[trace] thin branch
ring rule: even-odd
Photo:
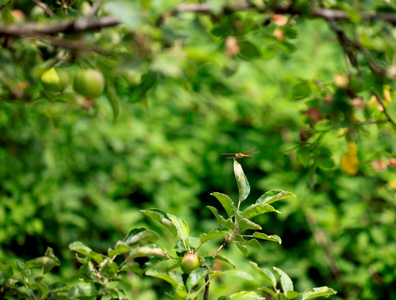
[[[378,93],[373,90],[372,91],[372,92],[376,97],[378,101],[381,105],[383,109],[383,113],[384,113],[386,117],[388,122],[392,125],[393,128],[396,132],[396,123],[389,114],[384,104],[384,100],[382,98]]]
[[[28,33],[24,36],[27,38],[43,40],[48,42],[55,46],[65,48],[73,49],[83,51],[92,51],[103,55],[110,56],[112,55],[92,45],[85,44],[84,42],[79,41],[75,40],[65,39],[55,38],[49,35],[47,35],[36,33]]]
[[[53,17],[55,16],[55,13],[50,9],[49,9],[47,5],[39,0],[30,0],[33,2],[39,7],[44,10],[44,11],[48,16]]]
[[[66,15],[68,15],[68,7],[66,2],[64,1],[66,0],[61,0],[63,10]]]
[[[9,0],[8,2],[2,5],[0,5],[0,10],[1,10],[8,6],[12,1],[13,0]]]
[[[0,35],[21,36],[25,36],[31,33],[48,34],[48,35],[60,33],[77,33],[91,31],[103,28],[109,27],[113,27],[119,25],[120,23],[117,19],[113,17],[108,16],[97,19],[91,20],[87,23],[84,19],[76,20],[64,20],[51,22],[47,23],[37,22],[32,22],[21,24],[13,24],[5,26],[0,26]]]
[[[103,0],[97,0],[93,5],[90,11],[85,17],[87,20],[92,19],[93,15],[94,16],[102,1]]]
[[[328,21],[331,28],[337,35],[338,40],[342,47],[345,53],[350,60],[352,65],[357,69],[359,69],[357,58],[357,54],[356,51],[359,51],[364,57],[371,71],[376,74],[382,76],[386,76],[386,70],[376,64],[368,51],[362,46],[358,42],[354,41],[347,37],[347,36],[337,25],[333,19],[329,19]]]
[[[342,10],[323,8],[314,8],[309,12],[298,11],[300,10],[291,4],[285,5],[276,4],[265,7],[259,7],[247,1],[244,2],[229,4],[223,8],[223,12],[248,10],[253,9],[260,12],[270,11],[277,14],[286,14],[305,15],[308,17],[338,20],[350,20],[350,15],[346,12]],[[190,4],[179,4],[173,11],[173,13],[188,12],[212,14],[213,6],[209,3],[192,3]],[[363,21],[382,20],[392,24],[396,24],[396,13],[361,13],[361,17]]]
[[[77,33],[96,30],[103,28],[120,25],[120,21],[115,17],[111,16],[107,16],[101,18],[87,21],[85,18],[77,20],[64,20],[51,22],[43,24],[42,22],[36,23],[13,24],[0,27],[0,34],[16,36],[24,36],[23,32],[36,32],[45,34],[68,33]],[[258,7],[247,1],[227,5],[223,8],[223,12],[243,11],[245,10],[254,9],[260,13],[271,12],[278,14],[288,14],[299,15],[314,18],[322,18],[328,20],[350,20],[349,14],[341,10],[337,10],[322,8],[314,8],[311,12],[299,11],[295,6],[289,5],[275,5],[263,7]],[[190,4],[180,4],[171,12],[174,14],[185,12],[201,13],[212,14],[213,5],[209,3],[192,3]],[[396,24],[396,13],[361,13],[362,19],[367,21],[379,19],[388,22],[392,24]],[[100,1],[96,1],[91,11],[94,12],[94,10]],[[52,17],[53,13],[47,9],[46,13]],[[33,0],[36,4],[40,2],[39,0]]]
[[[202,299],[207,300],[209,296],[209,283],[210,285],[209,277],[208,273],[205,277],[205,285],[204,298]]]

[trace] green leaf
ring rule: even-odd
[[[285,293],[288,300],[289,299],[294,299],[295,297],[299,296],[299,293],[295,291],[289,291]]]
[[[215,207],[209,206],[206,207],[209,208],[215,216],[217,220],[220,225],[226,228],[228,228],[232,230],[235,228],[235,225],[231,219],[232,218],[226,219],[228,220],[224,219],[221,215],[219,215],[218,211]]]
[[[47,285],[42,283],[43,282],[37,282],[30,285],[30,289],[35,290],[37,290],[39,295],[43,296],[47,296],[50,292],[48,287]]]
[[[285,272],[278,268],[274,267],[273,267],[275,271],[279,274],[281,283],[282,289],[285,295],[287,295],[287,292],[292,291],[294,291],[294,288],[292,280],[290,278]]]
[[[335,168],[336,166],[335,162],[334,161],[331,157],[327,157],[320,156],[316,157],[315,158],[315,162],[318,167],[324,170],[331,170]]]
[[[148,270],[144,273],[148,276],[155,277],[163,280],[171,284],[174,289],[179,285],[178,281],[173,278],[167,274],[164,270],[155,268],[152,268]]]
[[[239,41],[240,52],[239,54],[244,57],[247,58],[251,59],[252,58],[256,58],[261,56],[261,54],[257,47],[252,42],[246,41],[241,41],[240,43]]]
[[[128,246],[128,245],[121,241],[118,241],[115,246],[115,248],[114,250],[111,248],[108,249],[108,256],[110,257],[117,256],[121,254],[126,253],[130,251],[131,251],[131,247]]]
[[[113,122],[115,123],[118,119],[120,115],[120,100],[114,87],[114,85],[108,82],[106,83],[107,97],[108,99],[113,111]]]
[[[235,242],[237,241],[233,242],[238,248],[242,253],[243,255],[247,257],[248,255],[248,251],[246,247],[246,246],[239,242]]]
[[[297,50],[295,49],[297,49],[295,45],[289,42],[285,41],[281,42],[277,42],[276,44],[280,50],[288,54],[291,54]]]
[[[136,228],[134,229],[133,229],[127,234],[123,240],[124,243],[128,245],[132,245],[143,241],[152,242],[158,240],[159,236],[157,233],[151,230],[148,230],[144,228]]]
[[[332,154],[330,150],[324,147],[320,147],[316,154],[314,158],[315,160],[316,165],[322,169],[327,170],[333,169],[337,166],[336,165],[332,157]]]
[[[249,240],[244,242],[245,245],[249,246],[254,248],[261,249],[261,246],[259,242],[255,239],[251,239]]]
[[[93,260],[99,264],[103,261],[103,256],[100,254],[95,252],[91,249],[80,242],[74,242],[69,245],[69,249],[76,252],[87,256],[93,259]]]
[[[213,35],[219,37],[225,37],[229,35],[230,34],[230,30],[228,24],[223,23],[217,24],[219,25],[214,26],[210,32]]]
[[[229,233],[223,229],[215,229],[217,230],[212,230],[206,234],[206,233],[201,234],[200,237],[199,236],[201,242],[204,243],[208,241],[216,238],[221,237],[229,236]]]
[[[109,258],[107,258],[100,264],[101,274],[109,276],[112,276],[117,273],[118,269],[118,267],[117,263],[116,263]]]
[[[166,250],[164,250],[160,248],[145,246],[144,247],[140,247],[135,249],[130,252],[132,253],[128,256],[128,260],[131,259],[139,257],[152,257],[150,256],[158,257],[169,258],[169,255]]]
[[[302,147],[298,149],[296,153],[296,157],[299,163],[302,164],[305,168],[308,164],[310,159],[311,153],[307,148]]]
[[[276,299],[277,297],[277,295],[271,288],[264,286],[260,287],[258,287],[258,290],[261,290],[267,293]]]
[[[232,294],[228,298],[228,299],[233,300],[238,300],[242,299],[246,300],[251,299],[264,299],[262,300],[266,299],[262,297],[255,292],[251,291],[243,291]]]
[[[210,194],[210,195],[215,196],[222,205],[226,211],[229,217],[233,216],[235,213],[236,209],[234,203],[230,197],[228,195],[220,193],[215,192]]]
[[[239,194],[239,202],[241,202],[245,200],[248,196],[250,192],[250,186],[248,181],[243,171],[242,166],[238,163],[236,159],[234,159],[234,173],[236,178]]]
[[[173,271],[168,273],[170,277],[176,281],[178,285],[179,287],[179,285],[183,285],[184,287],[184,281],[182,276],[179,272]]]
[[[192,248],[196,249],[201,242],[199,237],[193,237],[189,236],[186,241],[187,246],[191,247]]]
[[[235,264],[232,260],[224,256],[218,254],[215,258],[222,261],[227,263],[231,265],[234,269],[236,265]]]
[[[143,267],[142,267],[144,271],[149,270],[147,269],[151,268],[156,265],[163,261],[167,260],[167,258],[161,257],[157,257],[153,256],[155,257],[150,257],[148,261],[145,263],[144,263]],[[172,262],[179,262],[176,264],[179,264],[181,260],[181,259],[177,258],[177,259],[172,260]],[[166,268],[167,272],[168,272],[168,267],[167,270]]]
[[[206,256],[208,257],[204,257],[204,260],[201,265],[204,267],[205,267],[211,270],[212,268],[213,270],[213,267],[216,261],[216,258],[214,258],[211,256]]]
[[[280,200],[292,197],[296,197],[293,193],[281,190],[271,190],[262,195],[256,202],[257,203],[255,204],[260,203],[270,204]]]
[[[187,289],[190,290],[201,280],[208,274],[208,269],[204,268],[199,268],[192,271],[189,276],[186,283]]]
[[[0,284],[2,285],[7,282],[8,282],[9,279],[12,278],[13,274],[13,270],[11,265],[5,264],[1,264],[0,262]]]
[[[50,271],[53,267],[61,265],[58,259],[56,259],[46,256],[42,256],[44,257],[38,257],[33,259],[26,262],[24,266],[24,270],[32,268],[39,268],[43,267],[44,269],[44,273],[46,273]]]
[[[268,283],[274,288],[276,288],[277,283],[276,278],[272,272],[265,268],[260,268],[257,264],[257,263],[250,261],[250,263],[254,270]]]
[[[337,293],[336,291],[326,286],[322,286],[324,287],[319,287],[311,289],[308,289],[303,293],[302,300],[310,299],[320,297],[325,297],[331,295],[333,295]]]
[[[275,235],[267,235],[263,233],[258,232],[254,232],[253,235],[254,238],[262,239],[271,241],[276,242],[280,244],[282,243],[281,238],[279,236]]]
[[[160,223],[161,224],[170,231],[176,236],[178,235],[177,230],[174,224],[167,215],[166,213],[159,209],[150,209],[148,210],[141,210],[145,215]]]
[[[243,218],[250,219],[258,215],[264,214],[270,212],[276,212],[281,213],[275,209],[275,208],[268,204],[262,203],[257,203],[248,207],[243,211],[242,216]]]
[[[243,218],[239,220],[238,224],[239,228],[239,232],[242,232],[249,229],[257,230],[261,230],[263,228],[260,225],[253,222],[245,218]]]
[[[292,89],[291,94],[293,99],[296,100],[300,100],[305,98],[309,96],[311,92],[311,89],[309,83],[306,81],[302,81],[294,86]]]
[[[119,0],[111,0],[106,2],[104,5],[106,10],[114,16],[130,29],[132,30],[136,30],[140,24],[141,14],[140,14],[138,2],[133,1]]]
[[[248,273],[243,271],[237,270],[226,270],[228,271],[223,271],[223,274],[226,275],[230,275],[247,280],[251,281],[255,281],[254,277]]]
[[[261,58],[266,60],[270,60],[270,59],[274,58],[278,51],[278,49],[273,45],[269,45],[261,49]]]
[[[143,275],[143,270],[139,267],[139,263],[135,262],[128,264],[123,265],[120,269],[121,272],[126,272],[128,271],[133,272],[141,276]]]
[[[71,288],[69,294],[68,293],[68,298],[74,298],[89,297],[93,297],[98,295],[98,291],[93,283],[81,282],[82,283],[78,283]]]
[[[177,237],[182,240],[185,241],[188,237],[190,232],[188,224],[183,220],[179,218],[178,217],[168,213],[167,215],[172,222],[174,224],[177,231]]]

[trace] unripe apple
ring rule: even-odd
[[[69,76],[66,70],[62,68],[51,68],[42,74],[41,79],[41,81],[45,89],[52,92],[58,92],[62,91],[66,87],[69,82]]]
[[[189,274],[194,270],[200,267],[200,261],[199,257],[195,254],[194,254],[191,253],[184,256],[181,262],[181,267],[184,273]]]
[[[93,69],[82,69],[84,70],[79,70],[76,74],[74,78],[74,90],[81,95],[87,98],[97,98],[103,93],[105,82],[104,78],[101,72],[97,70]]]

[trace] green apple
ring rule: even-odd
[[[52,92],[58,92],[62,91],[66,87],[69,82],[69,76],[66,70],[62,68],[51,68],[42,74],[41,79],[41,81],[45,89]]]
[[[198,255],[190,253],[184,256],[181,262],[181,267],[184,273],[189,274],[194,270],[200,267],[200,260],[198,256]]]
[[[82,69],[84,70],[79,70],[76,74],[74,78],[74,90],[79,94],[87,98],[97,98],[103,93],[105,82],[104,78],[101,72],[97,70],[93,69]]]

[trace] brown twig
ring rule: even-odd
[[[364,57],[371,71],[376,74],[382,76],[386,76],[386,70],[376,64],[368,51],[362,46],[358,42],[354,41],[347,37],[347,35],[338,27],[333,19],[329,19],[328,21],[331,28],[337,35],[337,37],[345,53],[350,60],[352,65],[357,69],[359,69],[357,59],[357,55],[356,51],[359,51]]]
[[[35,33],[27,33],[25,36],[26,38],[35,39],[46,41],[55,46],[59,47],[72,49],[82,51],[92,51],[103,55],[110,56],[112,55],[92,45],[85,44],[84,42],[75,40],[56,38],[52,36],[43,34]]]
[[[8,2],[2,5],[0,5],[0,10],[1,10],[8,6],[12,1],[13,0],[9,0]]]
[[[52,10],[47,7],[47,5],[39,0],[30,0],[34,3],[39,7],[44,10],[47,15],[54,18],[55,14]]]
[[[383,113],[384,113],[386,117],[388,122],[392,125],[393,128],[396,132],[396,122],[392,119],[387,110],[384,104],[384,100],[382,98],[378,93],[373,90],[372,91],[372,92],[376,97],[378,101],[381,105],[383,109]]]
[[[207,300],[209,296],[209,286],[210,282],[209,279],[209,275],[206,275],[205,278],[205,285],[204,298],[202,299]]]
[[[68,7],[66,2],[64,1],[66,0],[61,0],[63,10],[66,15],[68,15]]]
[[[60,33],[77,33],[91,31],[103,28],[116,26],[120,24],[120,23],[116,18],[112,17],[103,17],[103,18],[91,20],[87,22],[82,19],[78,20],[70,20],[66,19],[64,20],[45,23],[39,22],[33,22],[21,24],[13,24],[5,26],[0,26],[0,35],[25,36],[29,33],[37,33],[46,34],[50,35]]]
[[[74,20],[64,20],[46,23],[36,23],[14,24],[0,27],[0,34],[19,36],[24,36],[23,32],[32,31],[45,34],[68,33],[77,33],[95,30],[108,27],[113,27],[120,24],[116,17],[108,16],[88,21],[84,19]],[[246,1],[238,3],[229,4],[224,7],[223,12],[244,11],[242,10],[254,9],[260,13],[269,12],[280,14],[285,14],[302,15],[314,18],[322,18],[328,20],[349,20],[350,18],[348,14],[342,10],[338,10],[322,8],[314,8],[309,12],[299,11],[295,6],[289,5],[274,5],[263,7],[258,7]],[[171,12],[174,14],[185,12],[203,13],[212,14],[213,6],[209,3],[193,3],[189,4],[180,4]],[[368,21],[378,19],[388,22],[392,24],[396,24],[396,13],[361,13],[362,19]],[[52,16],[53,12],[47,9],[46,13]],[[36,4],[40,2],[39,0],[33,0]],[[97,1],[94,5],[93,10],[96,5]]]
[[[95,14],[100,5],[102,0],[97,0],[93,5],[91,9],[87,15],[85,17],[87,20],[92,19],[92,18]]]
[[[307,17],[320,18],[328,20],[330,19],[337,20],[350,20],[350,15],[346,12],[342,10],[323,8],[314,8],[309,12],[299,11],[296,7],[291,4],[284,5],[278,4],[268,6],[263,8],[255,6],[255,5],[247,1],[244,2],[236,3],[226,5],[223,9],[223,12],[232,11],[241,11],[250,9],[254,9],[261,12],[270,11],[277,14],[285,14],[306,15]],[[203,13],[212,14],[213,6],[209,3],[192,3],[190,4],[180,4],[172,11],[175,13],[186,12]],[[396,24],[396,13],[362,13],[361,16],[362,20],[367,21],[377,20],[379,19],[392,24]]]
[[[213,256],[213,258],[217,258],[216,257],[221,250],[226,246],[228,245],[229,241],[232,237],[235,234],[233,233],[234,234],[227,238],[226,237],[224,241],[217,250]],[[210,283],[208,275],[205,278],[205,287],[204,296],[204,300],[207,300],[209,295],[209,289]]]

